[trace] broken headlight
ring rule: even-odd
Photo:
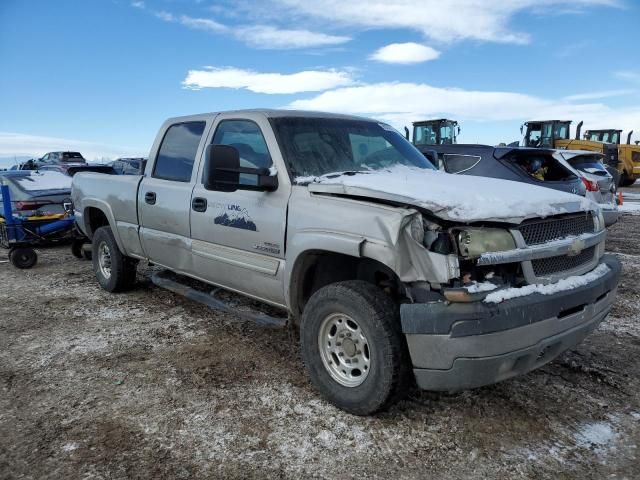
[[[466,228],[458,231],[457,238],[459,249],[462,256],[470,258],[476,258],[487,252],[494,252],[511,250],[516,248],[515,242],[512,235],[506,230],[501,229],[479,228]]]

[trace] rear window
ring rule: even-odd
[[[584,171],[596,169],[597,170],[605,170],[601,157],[596,156],[592,155],[581,155],[567,159],[568,163],[574,168],[578,170]]]
[[[84,162],[85,160],[82,155],[78,152],[63,152],[62,157],[62,161],[70,162],[71,161],[80,162]]]
[[[194,163],[199,144],[206,125],[205,121],[198,121],[196,122],[188,122],[172,125],[167,131],[160,147],[154,168],[153,177],[168,180],[183,182],[189,182],[191,178]]]

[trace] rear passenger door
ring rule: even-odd
[[[171,124],[167,129],[157,152],[152,172],[143,178],[138,193],[138,208],[142,246],[146,255],[151,261],[179,272],[190,272],[192,268],[190,229],[190,205],[194,179],[196,175],[195,160],[200,157],[203,146],[203,138],[208,124],[204,119]]]

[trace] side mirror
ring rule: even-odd
[[[461,132],[461,128],[459,125],[457,128],[457,134],[459,135]]]
[[[409,135],[409,130],[405,125],[404,130],[405,134],[405,138],[408,140],[410,140]]]
[[[520,127],[520,131],[521,135],[524,133],[523,126],[522,124]]]
[[[278,185],[277,176],[271,175],[269,169],[263,168],[248,168],[240,166],[240,156],[238,150],[234,147],[226,145],[208,145],[205,152],[204,185],[205,189],[213,191],[232,192],[239,190],[266,191],[273,191],[277,189]],[[240,174],[255,176],[256,180],[250,184],[241,183],[240,178]]]

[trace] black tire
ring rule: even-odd
[[[341,409],[356,415],[368,415],[384,410],[402,398],[411,384],[412,374],[409,356],[404,336],[401,331],[399,317],[399,308],[387,295],[374,285],[363,281],[345,281],[332,284],[319,289],[310,299],[304,309],[300,327],[301,349],[306,368],[313,384],[326,399]],[[334,314],[343,314],[356,321],[367,340],[370,365],[365,379],[359,386],[345,386],[336,380],[325,365],[320,351],[319,338],[324,322]]]
[[[82,247],[87,242],[83,240],[73,240],[71,246],[71,251],[73,255],[77,258],[82,259],[83,257],[83,251]]]
[[[27,247],[17,247],[19,248],[12,249],[9,253],[9,257],[10,261],[16,268],[21,269],[29,269],[33,267],[37,262],[37,254],[33,248]]]
[[[135,282],[137,262],[133,259],[122,254],[116,242],[110,227],[105,226],[96,230],[93,237],[92,248],[93,267],[98,282],[102,288],[110,292],[122,292],[130,289]],[[107,255],[101,256],[101,249],[107,248],[108,257],[108,269],[105,260]],[[101,265],[101,260],[106,265]]]
[[[625,171],[621,176],[620,179],[620,186],[623,187],[627,187],[631,186],[635,183],[635,179],[629,177]]]

